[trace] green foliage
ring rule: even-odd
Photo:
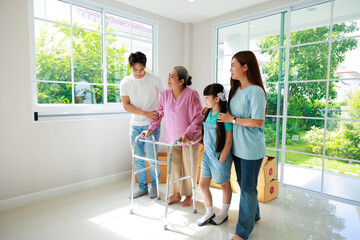
[[[348,157],[346,158],[356,159],[360,159],[360,122],[349,122],[349,121],[343,123],[343,133],[346,139],[349,143],[346,156]]]
[[[301,80],[310,79],[308,80],[325,79],[327,76],[327,68],[329,47],[327,43],[315,44],[300,47],[291,48],[289,58],[290,80]],[[323,100],[326,95],[326,85],[314,83],[293,83],[289,85],[288,94],[289,104],[293,100],[295,105],[303,102],[305,96],[308,101]],[[336,78],[336,70],[340,63],[344,61],[346,52],[354,49],[358,46],[356,39],[343,39],[345,40],[335,41],[332,46],[330,72],[330,78]],[[307,43],[329,39],[329,27],[319,27],[290,33],[290,45]],[[263,72],[267,77],[267,82],[275,82],[279,81],[279,55],[284,53],[284,51],[274,50],[262,51],[270,56],[270,60],[263,68]],[[357,30],[356,21],[348,25],[344,23],[338,24],[333,27],[333,35],[337,37],[342,37],[347,33]],[[274,48],[279,46],[280,36],[270,36],[260,40],[258,45],[260,49]],[[331,82],[329,86],[329,101],[336,98],[335,84]],[[284,71],[280,79],[283,80],[284,75]],[[296,116],[300,116],[298,113]]]
[[[74,59],[73,57],[74,65],[74,81],[77,82],[81,80],[91,83],[102,83],[102,34],[78,28],[73,28],[73,47]],[[67,37],[71,37],[68,34]]]
[[[338,121],[336,128],[332,131],[326,131],[326,155],[331,156],[354,159],[360,159],[360,122],[348,121]],[[307,146],[313,153],[322,154],[323,139],[324,131],[325,129],[313,126],[307,133],[305,137],[307,144]],[[347,106],[351,106],[350,116],[353,118],[359,119],[360,113],[360,89],[351,94]]]
[[[347,122],[345,123],[340,123],[338,127],[333,131],[326,131],[326,155],[331,156],[345,158],[356,159],[360,159],[360,146],[359,142],[360,124],[356,123]],[[314,153],[318,154],[322,154],[323,149],[324,129],[322,128],[312,127],[312,129],[308,131],[305,137],[307,143],[307,147]]]
[[[321,101],[309,101],[305,96],[295,104],[293,100],[287,109],[289,116],[294,116],[317,117],[321,117],[321,109],[325,109],[325,103]],[[298,134],[303,131],[309,130],[313,126],[319,127],[323,127],[323,122],[318,120],[312,119],[301,119],[287,118],[287,134],[289,135],[287,139],[291,139],[291,135]],[[273,115],[277,115],[277,109],[278,93],[271,93],[271,89],[269,94],[267,94],[268,98],[268,114]],[[266,133],[270,133],[271,129],[274,131],[276,130],[276,122],[267,121],[265,125]],[[283,108],[281,106],[279,115],[282,115]],[[283,97],[281,94],[281,104],[283,101]],[[270,138],[273,137],[268,137],[271,143]]]
[[[46,24],[44,28],[40,29],[40,36],[36,40],[36,58],[37,80],[45,80],[71,82],[71,68],[70,43],[69,38],[59,32],[55,33],[50,32],[51,28],[55,29],[60,27],[62,25],[56,24]],[[59,37],[62,40],[58,40]]]
[[[360,159],[360,122],[348,121],[339,121],[335,130],[326,132],[326,155],[354,159]],[[308,145],[312,152],[317,153],[322,153],[322,149],[319,147],[323,145],[323,138],[324,130],[316,127],[314,127],[306,134],[306,138]],[[351,118],[359,119],[360,115],[360,89],[352,93],[348,102],[347,106],[351,107],[350,114]]]
[[[267,118],[264,126],[265,140],[267,145],[274,145],[276,141],[276,119],[274,118]],[[279,130],[282,132],[282,129]],[[281,134],[278,135],[281,136]]]
[[[344,121],[343,126],[343,131],[345,138],[349,141],[351,146],[349,146],[348,152],[348,156],[355,159],[360,159],[360,122],[346,121]],[[350,112],[350,117],[354,119],[360,119],[360,90],[358,90],[351,93],[350,96],[349,100],[347,104],[351,109]]]
[[[322,118],[321,110],[325,108],[326,82],[302,82],[292,83],[291,80],[306,80],[327,79],[329,47],[327,43],[321,43],[298,47],[291,48],[289,54],[289,72],[288,106],[287,108],[288,116],[311,117],[315,117]],[[326,155],[354,159],[360,159],[360,122],[346,121],[332,121],[333,131],[326,131]],[[324,142],[324,130],[323,121],[310,119],[287,118],[286,139],[289,148],[296,146],[298,144],[306,144],[307,151],[322,155]],[[350,39],[348,38],[332,42],[332,46],[330,60],[330,79],[336,79],[341,77],[336,71],[345,58],[347,52],[356,49],[358,44],[356,39]],[[354,119],[360,119],[360,91],[352,93],[348,102],[336,103],[332,101],[337,98],[336,84],[336,81],[329,82],[328,98],[329,102],[328,109],[340,109],[340,106],[346,105],[350,107],[350,116]],[[284,70],[285,64],[282,64],[282,73],[280,76],[279,67],[280,54],[283,54],[282,59],[286,58],[283,50],[265,50],[261,53],[270,55],[270,60],[262,69],[264,75],[265,73],[267,82],[278,82],[284,80],[285,71]],[[290,38],[290,44],[294,45],[314,42],[328,39],[330,34],[329,27],[320,27],[316,28],[304,30],[291,33]],[[280,102],[283,103],[283,91],[278,89],[276,84],[267,84],[268,92],[268,114],[273,115],[283,115],[283,106],[280,107],[280,112],[277,112],[278,99],[280,90]],[[355,22],[350,23],[343,23],[334,25],[332,32],[334,38],[340,38],[345,36],[345,34],[359,30]],[[270,119],[266,121],[264,130],[267,145],[274,145],[276,140],[276,121]],[[280,36],[272,36],[261,39],[258,45],[262,49],[266,49],[278,47],[280,40]],[[305,131],[305,142],[301,141],[297,142],[291,140],[292,135],[302,135]],[[278,134],[281,138],[282,130],[281,123]]]
[[[38,92],[38,103],[57,104],[70,104],[71,102],[71,84],[50,83],[37,82]],[[67,97],[70,96],[70,99]]]
[[[350,94],[349,102],[348,100],[347,106],[351,107],[350,113],[350,117],[354,119],[360,119],[360,90],[357,90],[353,92]]]
[[[310,102],[306,97],[302,97],[302,101],[296,102],[298,103],[291,102],[288,107],[288,115],[291,116],[316,117],[321,117],[321,109],[325,109],[325,103],[321,101],[315,100]],[[298,134],[302,131],[309,130],[312,126],[321,127],[323,126],[323,122],[315,119],[288,119],[287,124],[288,128],[287,132],[291,134]]]
[[[275,93],[271,88],[267,94],[268,108],[268,115],[282,115],[283,111],[282,105],[280,108],[280,112],[278,114],[277,111],[278,93],[275,90]],[[280,95],[280,103],[283,103],[283,95]]]
[[[360,159],[360,122],[348,121],[338,121],[337,126],[333,131],[326,131],[326,155],[331,156],[354,159]],[[307,144],[307,146],[313,153],[322,154],[323,139],[324,131],[325,129],[313,126],[307,133],[305,137]],[[350,116],[353,118],[359,119],[360,113],[360,90],[358,90],[353,92],[350,96],[347,106],[351,106]]]
[[[71,43],[71,28],[65,25],[55,24],[47,24],[40,30],[40,34],[36,41],[36,58],[37,80],[54,81],[50,83],[42,82],[38,82],[38,103],[54,103],[71,104],[74,85],[71,82],[71,44],[72,44],[74,75],[74,83],[84,80],[89,83],[94,83],[92,90],[95,94],[96,99],[96,103],[103,103],[102,50],[102,34],[94,31],[90,31],[75,27],[72,28],[73,38],[73,42]],[[115,35],[106,34],[107,45],[106,49],[107,65],[107,84],[119,84],[122,78],[130,73],[127,63],[126,55],[127,51],[124,44],[120,48],[114,44],[117,40]],[[119,90],[114,90],[115,86],[108,85],[108,102],[119,102]],[[96,30],[100,30],[100,25],[98,25]]]

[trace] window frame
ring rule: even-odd
[[[247,23],[249,33],[249,23],[254,20],[285,12],[285,29],[284,34],[288,36],[292,33],[290,24],[292,12],[298,10],[322,4],[331,3],[331,12],[329,22],[329,36],[327,40],[324,40],[291,45],[290,42],[289,37],[285,39],[284,46],[271,48],[271,50],[283,48],[285,52],[285,75],[283,81],[269,82],[264,82],[264,84],[282,84],[284,89],[284,99],[281,108],[284,110],[278,115],[266,115],[266,118],[272,118],[279,119],[281,122],[282,135],[278,135],[281,142],[278,148],[272,148],[266,147],[267,150],[271,150],[276,152],[277,156],[281,158],[281,163],[279,160],[279,165],[281,165],[280,183],[284,185],[284,175],[285,153],[293,153],[318,157],[323,159],[323,167],[326,159],[334,159],[349,162],[355,162],[360,163],[360,160],[333,156],[328,156],[326,153],[326,131],[324,131],[323,150],[321,154],[317,154],[290,150],[286,148],[287,119],[303,119],[320,120],[324,121],[324,129],[327,129],[328,122],[333,120],[353,122],[360,122],[360,119],[351,119],[347,118],[343,119],[328,117],[328,105],[330,101],[328,97],[328,93],[329,83],[336,81],[336,79],[330,78],[330,66],[332,43],[338,40],[347,39],[359,39],[360,35],[348,36],[349,37],[334,38],[332,32],[334,16],[333,16],[335,0],[318,0],[314,1],[304,1],[294,4],[290,4],[283,7],[260,13],[246,16],[241,18],[231,20],[213,25],[212,71],[212,78],[213,82],[218,82],[218,74],[219,68],[217,59],[232,56],[237,52],[230,54],[219,55],[219,38],[220,40],[219,30],[233,25]],[[289,71],[289,52],[291,48],[297,47],[308,46],[323,43],[329,43],[328,51],[327,76],[323,79],[290,80]],[[320,118],[319,117],[289,116],[287,109],[288,101],[287,92],[289,84],[298,83],[311,83],[313,82],[320,83],[324,82],[327,86],[325,102],[325,116]],[[325,168],[322,167],[321,193],[324,193],[324,176]],[[337,80],[360,80],[360,78],[342,78]],[[248,32],[247,39],[248,39],[246,48],[249,49],[249,44],[250,36]],[[251,50],[255,53],[262,51],[270,50],[270,49],[263,49],[259,50]],[[224,84],[225,88],[230,88],[230,84]]]
[[[101,16],[101,31],[94,31],[102,34],[102,83],[96,84],[103,87],[103,104],[75,104],[74,88],[76,83],[72,73],[71,82],[65,82],[72,85],[72,102],[69,104],[38,104],[37,82],[47,82],[45,81],[38,81],[36,75],[35,22],[37,20],[50,23],[59,23],[51,20],[35,17],[34,8],[34,0],[29,0],[30,59],[31,63],[31,71],[32,107],[34,114],[34,121],[41,121],[81,119],[86,119],[114,117],[120,117],[129,114],[124,110],[122,102],[114,103],[107,102],[107,86],[113,86],[117,84],[107,82],[107,67],[106,44],[106,35],[109,34],[104,28],[105,24],[105,15],[110,14],[133,21],[145,24],[152,27],[152,39],[148,43],[152,43],[152,72],[158,74],[158,23],[157,21],[142,17],[113,8],[83,0],[61,0],[64,2],[70,4],[70,8],[74,5],[96,11],[100,12]],[[130,36],[126,38],[130,40],[130,47],[129,52],[132,52],[132,43],[134,39],[142,42],[148,42],[145,40],[134,36],[130,25]],[[71,58],[73,58],[73,52],[71,46]],[[86,27],[77,27],[86,30]],[[73,41],[70,42],[72,47]],[[73,61],[71,67],[73,69]],[[71,28],[74,25],[70,24]],[[111,33],[118,36],[118,34]]]

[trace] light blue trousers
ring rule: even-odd
[[[153,145],[149,143],[145,143],[138,140],[136,156],[137,155],[145,157],[144,156],[145,151],[146,153],[146,157],[151,158],[153,159],[154,157]],[[136,126],[132,125],[130,129],[130,140],[132,149],[133,151],[134,147],[135,138],[139,135],[144,131],[148,130],[149,126]],[[147,171],[144,171],[137,174],[137,175],[139,182],[139,188],[143,190],[143,191],[147,191],[148,189],[148,184],[146,180],[147,178]],[[156,186],[156,181],[155,170],[154,168],[150,169],[151,184],[152,186]],[[144,160],[137,160],[136,165],[136,170],[138,170],[146,168]],[[159,139],[160,133],[160,126],[156,130],[151,133],[154,135],[156,141],[160,140]],[[160,182],[160,168],[158,164],[158,178]],[[157,145],[156,147],[156,159],[158,150]],[[152,140],[151,136],[146,140]],[[155,164],[151,163],[150,162],[150,166],[153,166]]]

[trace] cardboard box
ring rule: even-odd
[[[264,203],[268,202],[278,196],[278,188],[279,183],[277,178],[269,182],[264,185],[260,184],[259,183],[257,187],[258,193],[258,201]]]
[[[258,180],[258,185],[264,185],[268,183],[274,179],[276,177],[277,173],[277,162],[275,157],[266,156],[263,160],[259,173]]]
[[[160,183],[166,183],[167,173],[167,165],[160,164]],[[158,155],[158,159],[161,161],[167,161],[167,153],[165,152],[159,152]],[[145,180],[149,183],[151,183],[150,172],[150,170],[147,170],[147,180]],[[146,167],[150,166],[149,165],[149,164],[146,160],[145,163]],[[135,179],[136,177],[136,183],[138,183],[138,179],[136,174]]]

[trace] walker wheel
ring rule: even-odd
[[[164,225],[164,230],[168,230],[167,225]]]
[[[132,213],[133,215],[133,209],[132,209],[129,211],[131,215]]]
[[[197,214],[197,210],[195,208],[193,211],[194,214]]]
[[[157,197],[157,200],[160,200],[160,197]]]

